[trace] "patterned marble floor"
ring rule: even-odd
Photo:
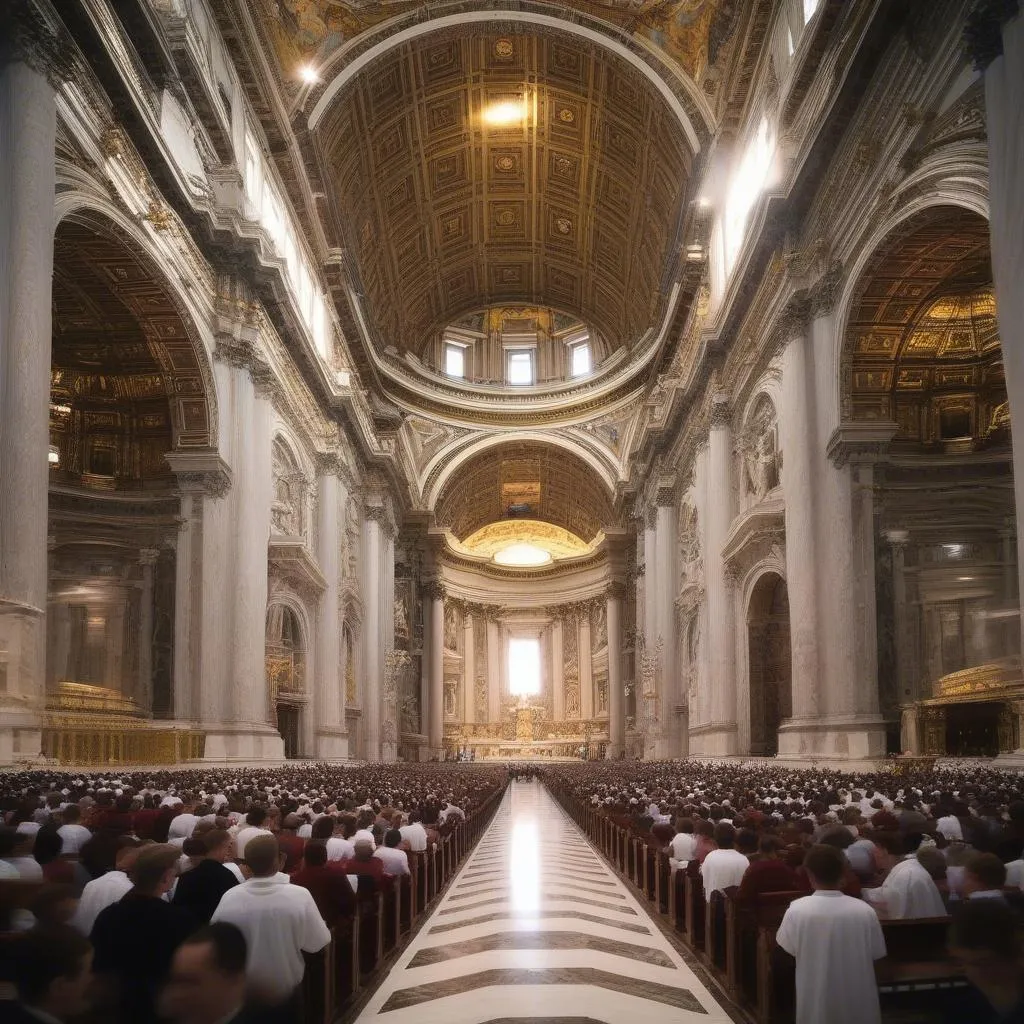
[[[493,821],[432,914],[358,1017],[359,1024],[505,1024],[528,1021],[550,1024],[640,1024],[644,1022],[726,1024],[730,1020],[637,901],[592,848],[576,825],[538,782],[511,784]]]

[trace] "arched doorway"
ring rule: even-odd
[[[274,604],[268,609],[266,643],[266,667],[271,719],[284,741],[285,757],[292,758],[302,757],[302,714],[306,701],[305,683],[307,658],[305,640],[298,617],[293,609],[284,604]]]
[[[792,686],[789,603],[786,582],[777,573],[766,573],[756,582],[748,608],[748,636],[750,703],[750,753],[755,756],[774,756],[778,751],[778,732],[781,722],[792,714]]]
[[[888,426],[893,438],[874,466],[873,480],[878,512],[875,518],[875,586],[880,707],[889,722],[890,750],[905,746],[897,734],[924,736],[922,728],[906,729],[908,715],[931,721],[937,715],[945,716],[947,736],[927,745],[928,752],[956,754],[997,749],[997,708],[979,725],[979,709],[955,698],[982,688],[982,681],[1018,674],[1019,633],[1014,492],[1009,411],[990,260],[988,222],[978,214],[956,206],[933,206],[898,225],[879,245],[857,282],[845,334],[843,411],[847,420]]]

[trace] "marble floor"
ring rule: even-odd
[[[356,1019],[362,1024],[504,1024],[519,1021],[570,1024],[665,1022],[729,1023],[729,1018],[639,903],[590,845],[580,830],[539,782],[512,782],[494,819],[433,912]]]

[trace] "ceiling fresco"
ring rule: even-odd
[[[557,7],[603,19],[659,48],[695,81],[715,59],[734,29],[741,6],[739,0],[563,0]],[[439,7],[416,0],[260,0],[260,10],[284,80],[298,81],[298,68],[305,64],[319,64],[356,37],[387,20],[410,11]]]
[[[437,329],[484,305],[526,304],[559,308],[594,326],[611,346],[633,342],[660,320],[668,290],[661,286],[678,254],[677,234],[693,157],[681,127],[664,100],[635,69],[600,46],[558,32],[530,35],[458,28],[439,31],[389,50],[340,94],[316,129],[314,139],[335,212],[336,243],[349,253],[380,345],[415,351]],[[508,106],[518,113],[509,122],[495,122],[489,115]]]

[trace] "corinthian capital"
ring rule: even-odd
[[[0,70],[8,64],[22,62],[45,76],[55,89],[71,77],[72,62],[75,51],[69,36],[60,24],[52,21],[30,0],[6,0],[0,7]]]

